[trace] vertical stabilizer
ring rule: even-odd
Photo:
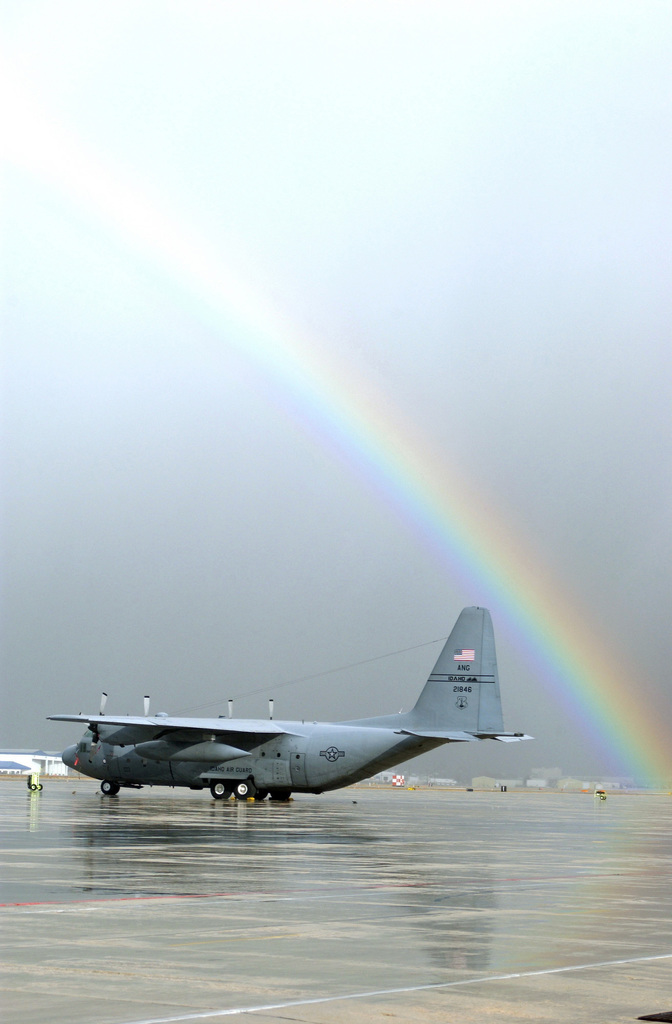
[[[478,607],[468,607],[462,611],[410,716],[415,729],[480,733],[503,733],[503,725],[493,626],[489,610]]]

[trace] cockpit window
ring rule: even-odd
[[[87,729],[83,736],[78,744],[78,751],[81,753],[89,753],[91,746],[91,742],[93,739],[93,734],[91,729]]]

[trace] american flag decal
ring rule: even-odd
[[[456,650],[454,654],[454,661],[473,661],[475,657],[475,649],[463,649],[461,650]]]

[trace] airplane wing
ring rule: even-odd
[[[49,715],[47,720],[77,722],[93,727],[102,740],[119,744],[132,744],[158,739],[166,739],[172,742],[192,742],[205,736],[218,738],[233,737],[239,739],[268,738],[285,734],[299,735],[270,720],[177,717],[167,715],[137,716],[79,715]]]
[[[77,722],[101,725],[134,726],[152,729],[186,729],[213,732],[236,732],[243,733],[252,732],[256,734],[279,735],[288,732],[280,725],[271,720],[231,719],[223,717],[211,718],[180,717],[165,715],[139,716],[83,715],[60,715],[47,716],[48,720]]]

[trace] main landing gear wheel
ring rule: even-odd
[[[235,786],[233,792],[235,798],[242,801],[247,799],[256,795],[256,789],[252,783],[248,780],[239,782]]]
[[[101,783],[101,791],[103,795],[108,796],[114,796],[119,793],[120,787],[117,783],[107,780],[103,780]]]
[[[258,789],[255,796],[255,801],[262,801],[267,798],[269,794],[269,790],[265,789]]]
[[[211,782],[210,788],[211,794],[214,799],[227,799],[231,796],[231,791],[224,782],[220,781]]]
[[[270,789],[270,796],[271,800],[276,801],[289,801],[291,796],[291,791],[288,789]]]

